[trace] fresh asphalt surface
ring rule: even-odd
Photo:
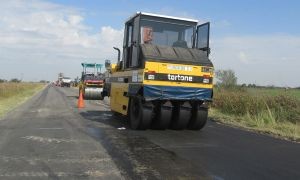
[[[7,114],[0,122],[0,179],[219,179],[300,179],[300,144],[277,139],[267,136],[241,130],[222,125],[209,121],[206,127],[200,131],[149,130],[143,131],[135,131],[128,129],[125,117],[114,115],[110,112],[107,100],[103,101],[85,101],[86,108],[78,110],[76,106],[78,93],[76,89],[49,86],[24,104]]]

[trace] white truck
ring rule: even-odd
[[[70,87],[71,85],[71,80],[72,82],[71,78],[67,77],[63,77],[61,81],[61,87]]]

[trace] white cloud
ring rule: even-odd
[[[78,15],[72,15],[68,17],[69,21],[71,24],[71,25],[76,26],[76,25],[80,24],[80,23],[83,19],[83,17]]]
[[[241,52],[238,53],[238,59],[243,63],[248,64],[249,62],[247,57],[245,53],[241,51]]]
[[[99,38],[98,42],[101,44],[103,51],[107,52],[111,52],[112,47],[115,46],[120,48],[121,50],[123,39],[123,30],[117,30],[109,26],[104,26],[106,27],[102,27],[100,32],[98,36],[99,36]]]
[[[25,80],[38,80],[41,78],[47,79],[56,77],[56,73],[63,71],[66,75],[74,77],[80,75],[80,63],[84,61],[89,61],[102,63],[106,59],[116,58],[117,54],[112,47],[115,46],[121,47],[123,34],[123,30],[117,30],[107,26],[99,28],[97,33],[92,34],[88,31],[92,28],[84,24],[84,11],[79,9],[39,0],[30,0],[26,1],[18,0],[12,1],[0,1],[0,78],[10,78],[17,77],[21,74],[24,74]]]
[[[300,72],[298,69],[300,66],[300,36],[282,35],[275,34],[273,35],[241,36],[235,36],[213,39],[211,43],[212,49],[212,59],[217,70],[218,69],[232,69],[236,71],[240,83],[257,83],[263,85],[294,86],[299,86],[300,84],[299,80],[294,77],[300,77]]]
[[[48,2],[41,0],[14,0],[10,1],[0,1],[0,78],[12,78],[21,76],[23,74],[25,80],[55,79],[58,72],[63,72],[67,75],[73,77],[80,75],[81,68],[80,63],[85,61],[98,62],[102,62],[106,59],[116,60],[117,54],[112,46],[122,47],[123,35],[123,29],[115,29],[109,26],[99,27],[98,32],[94,33],[90,33],[92,28],[84,23],[85,16],[86,12],[83,10]],[[270,84],[284,86],[299,86],[300,68],[300,36],[278,34],[272,35],[234,36],[212,38],[211,44],[212,50],[211,58],[214,63],[216,69],[231,69],[235,70],[240,83],[255,83],[265,85]],[[194,16],[184,12],[177,12],[173,15],[193,18]],[[216,27],[230,26],[229,22],[225,20],[215,24]],[[157,13],[169,14],[173,14],[173,9],[163,9]]]

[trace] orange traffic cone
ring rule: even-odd
[[[80,91],[78,101],[78,108],[84,108],[85,106],[84,102],[83,97],[82,91]]]

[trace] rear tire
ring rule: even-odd
[[[160,102],[159,102],[155,104],[154,111],[154,115],[152,121],[152,128],[155,129],[164,130],[168,128],[170,124],[171,120],[172,112],[172,106],[168,106],[163,104]]]
[[[181,130],[186,128],[189,122],[189,120],[191,116],[190,109],[191,108],[183,106],[178,102],[177,102],[173,104],[172,113],[172,120],[170,128],[176,130]]]
[[[150,127],[151,123],[152,115],[152,107],[148,105],[148,106],[142,103],[142,99],[139,95],[138,97],[134,97],[130,98],[129,118],[129,123],[131,128],[135,130],[144,130]]]
[[[188,129],[193,130],[198,130],[202,129],[205,125],[207,121],[208,115],[208,110],[207,108],[199,107],[196,103],[192,108],[192,114],[188,127]]]

